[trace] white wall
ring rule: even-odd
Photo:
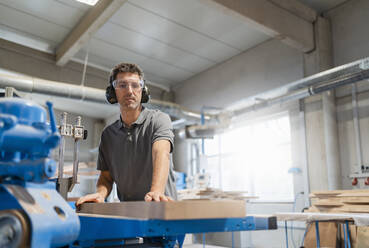
[[[357,170],[358,163],[356,154],[357,148],[355,142],[355,137],[353,121],[352,104],[352,99],[350,94],[346,94],[348,95],[337,98],[337,116],[339,136],[340,154],[341,162],[342,166],[341,170],[343,177],[343,186],[345,189],[349,189],[353,188],[351,184],[352,178],[351,180],[348,176]],[[369,155],[367,151],[369,150],[369,91],[362,91],[357,95],[358,102],[359,120],[362,151],[362,158],[364,166],[369,166]],[[369,189],[369,187],[364,184],[364,180],[359,180],[359,184],[355,188],[360,188]],[[369,83],[366,81],[358,84],[359,87]],[[351,88],[347,87],[348,91]]]
[[[220,107],[224,108],[241,99],[271,89],[275,88],[303,77],[302,61],[302,54],[298,51],[284,44],[277,40],[269,40],[249,50],[234,57],[227,61],[193,77],[186,81],[178,87],[174,89],[176,102],[189,108],[200,110],[202,106]]]
[[[325,16],[331,20],[333,41],[334,62],[335,66],[341,65],[365,57],[369,57],[369,34],[368,30],[369,10],[369,1],[365,0],[352,0],[324,14]]]
[[[331,20],[333,43],[333,56],[335,66],[345,64],[362,58],[369,57],[369,34],[368,30],[369,10],[369,1],[365,0],[352,0],[324,14]],[[353,124],[352,118],[351,87],[338,88],[336,93],[339,97],[336,98],[338,127],[342,180],[344,189],[352,189],[351,180],[348,175],[353,172],[357,163]],[[362,143],[363,161],[364,165],[369,165],[369,158],[367,154],[369,147],[369,136],[368,138],[369,122],[368,115],[369,112],[368,80],[358,84],[358,88],[360,93],[358,97],[360,126]],[[368,186],[364,185],[363,181],[359,181],[358,187],[368,189]]]

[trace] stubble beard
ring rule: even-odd
[[[138,109],[140,106],[140,102],[137,101],[125,103],[127,102],[123,101],[123,104],[120,105],[123,107],[123,111],[124,110],[130,111]]]

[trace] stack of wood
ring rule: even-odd
[[[315,212],[338,213],[369,213],[369,190],[335,190],[333,191],[321,191],[313,192],[310,196],[312,205],[307,212]]]
[[[187,189],[178,191],[178,199],[181,200],[206,199],[211,200],[223,199],[234,200],[245,200],[258,198],[258,197],[247,195],[248,191],[223,191],[219,189],[213,188],[206,188],[204,189]]]

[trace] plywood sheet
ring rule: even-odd
[[[108,203],[86,203],[82,205],[79,211],[81,213],[95,214],[128,217],[132,218],[153,219],[162,219],[166,220],[181,219],[195,219],[218,218],[240,218],[246,216],[246,212],[245,201],[239,200],[185,200],[187,201],[164,202],[130,202]]]

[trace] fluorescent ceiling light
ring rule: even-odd
[[[87,4],[92,6],[96,4],[99,0],[75,0],[82,3]]]

